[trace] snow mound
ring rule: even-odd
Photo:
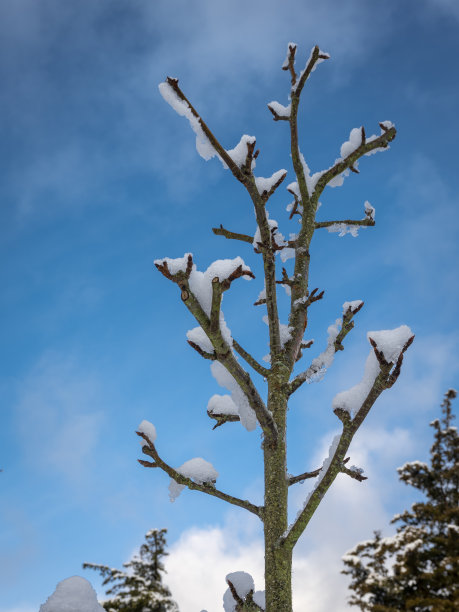
[[[39,612],[104,612],[104,608],[98,603],[96,593],[89,581],[82,577],[78,576],[73,576],[59,582],[53,594],[49,597],[45,603],[40,606]]]

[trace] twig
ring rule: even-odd
[[[211,412],[207,409],[207,413],[210,418],[217,421],[217,422],[212,429],[214,430],[218,427],[221,426],[227,422],[236,422],[240,421],[239,415],[232,415],[222,414]]]
[[[238,240],[252,244],[253,242],[253,236],[251,236],[239,233],[232,232],[228,230],[224,229],[222,225],[218,228],[212,228],[212,230],[215,235],[219,235],[223,236],[228,239],[233,239]]]
[[[297,476],[290,476],[288,479],[288,485],[290,486],[294,484],[300,482],[301,484],[304,480],[317,477],[321,471],[322,467],[317,469],[311,472],[306,472]]]
[[[252,368],[260,374],[266,379],[269,375],[271,371],[260,364],[233,338],[233,345],[234,349],[238,352],[240,356],[244,358],[247,363],[252,366]]]
[[[315,229],[325,228],[337,224],[341,224],[363,226],[375,226],[375,220],[370,218],[366,218],[359,220],[350,220],[350,219],[330,221],[315,222]]]
[[[314,359],[310,366],[304,371],[297,375],[290,384],[290,388],[289,395],[293,394],[305,382],[310,379],[322,369],[323,365],[320,357],[324,357],[330,345],[327,345],[327,349],[321,353],[318,357]],[[334,353],[344,349],[342,342],[348,333],[353,329],[354,325],[352,318],[364,306],[362,301],[359,306],[353,310],[351,307],[344,313],[342,321],[341,328],[333,342]]]

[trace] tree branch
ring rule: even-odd
[[[215,351],[215,357],[228,371],[240,386],[256,416],[265,435],[270,436],[273,440],[277,440],[277,428],[273,418],[259,394],[250,376],[236,360],[229,346],[222,335],[220,325],[214,332],[210,329],[211,321],[203,309],[199,301],[190,288],[189,280],[193,267],[193,257],[189,254],[186,271],[180,270],[176,274],[171,274],[166,260],[155,263],[156,267],[167,278],[178,285],[181,290],[181,298],[185,305],[195,318],[210,340]],[[227,290],[230,286],[232,281],[244,275],[254,276],[249,270],[245,270],[239,265],[228,278],[218,283],[223,291]],[[192,345],[203,357],[211,359],[210,354],[198,349]]]
[[[214,430],[218,427],[221,426],[227,422],[236,422],[240,421],[239,415],[226,414],[211,412],[207,409],[207,413],[210,418],[217,421],[217,422],[212,429]]]
[[[180,88],[178,84],[178,80],[167,76],[166,81],[174,91],[179,98],[181,100],[187,104],[194,117],[198,120],[201,127],[204,133],[214,148],[229,168],[234,176],[242,183],[246,183],[246,177],[227,152],[218,141],[208,127],[202,118],[192,105]]]
[[[197,490],[212,496],[216,497],[234,505],[241,507],[253,513],[263,520],[263,508],[255,505],[246,500],[243,500],[224,493],[215,488],[211,483],[205,483],[201,484],[195,482],[191,479],[181,474],[162,460],[158,453],[154,444],[145,433],[137,431],[136,434],[145,440],[147,446],[142,446],[142,452],[153,458],[158,467],[160,468],[179,484],[183,485],[192,490]],[[142,464],[142,459],[138,461]]]
[[[291,551],[303,532],[321,501],[338,474],[343,472],[353,477],[357,479],[356,474],[360,476],[359,472],[348,474],[344,465],[346,461],[345,456],[355,434],[364,421],[370,410],[381,393],[393,385],[393,375],[399,375],[404,353],[414,340],[413,335],[405,344],[392,371],[393,364],[386,361],[377,348],[375,342],[370,340],[379,363],[379,372],[366,396],[352,418],[347,409],[335,408],[335,412],[343,424],[343,430],[335,449],[330,449],[331,456],[324,463],[320,476],[303,509],[285,535],[279,544]]]
[[[238,240],[252,244],[253,242],[253,236],[251,236],[239,233],[232,232],[228,230],[224,229],[222,225],[218,228],[212,228],[212,230],[215,235],[219,235],[223,236],[228,239],[233,239]]]
[[[364,304],[362,300],[357,307],[353,308],[350,306],[343,315],[340,331],[332,341],[327,344],[327,348],[317,357],[313,360],[311,364],[307,369],[296,376],[289,386],[289,395],[293,394],[304,382],[312,380],[324,367],[326,363],[326,359],[333,356],[337,351],[344,350],[342,342],[348,333],[353,329],[354,325],[352,319],[355,314],[360,311]],[[330,353],[331,349],[334,352]]]
[[[244,358],[247,363],[252,366],[252,368],[265,378],[269,377],[270,370],[266,368],[260,364],[233,338],[233,348],[237,351],[240,356]]]
[[[215,353],[209,353],[205,351],[197,344],[192,341],[188,340],[188,344],[199,354],[204,358],[209,360],[213,360],[213,361],[217,359],[217,357]]]
[[[294,484],[300,482],[301,484],[304,480],[317,477],[321,471],[322,467],[317,469],[311,472],[306,472],[297,476],[290,476],[288,479],[288,485],[290,486]]]
[[[365,138],[365,132],[362,127],[362,142],[356,149],[343,159],[338,161],[331,167],[323,173],[317,182],[314,191],[314,198],[316,202],[326,185],[335,177],[339,175],[346,170],[354,166],[355,162],[359,160],[364,155],[379,148],[387,148],[389,143],[396,137],[396,131],[395,127],[387,128],[382,129],[382,124],[380,124],[382,132],[380,136],[368,142]]]
[[[363,226],[375,226],[375,220],[370,218],[366,218],[359,220],[353,220],[347,219],[343,220],[329,221],[315,222],[315,229],[330,227],[330,226],[338,224],[352,225]]]

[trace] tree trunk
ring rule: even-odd
[[[283,377],[279,372],[279,376],[274,376],[268,398],[268,407],[272,412],[278,428],[278,438],[275,444],[265,441],[264,450],[265,496],[264,527],[265,549],[265,580],[266,612],[292,612],[291,572],[292,560],[292,551],[286,550],[278,545],[280,538],[288,526],[288,483],[286,475],[286,423],[287,401]]]

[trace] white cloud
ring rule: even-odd
[[[402,429],[388,430],[368,428],[364,436],[356,440],[351,450],[352,462],[365,467],[371,478],[362,484],[343,475],[338,477],[295,549],[293,571],[294,611],[299,612],[306,609],[312,612],[343,612],[347,610],[347,579],[340,574],[342,567],[341,556],[359,541],[371,537],[373,529],[387,527],[390,516],[385,508],[385,502],[393,493],[397,477],[393,470],[389,475],[387,465],[396,465],[405,452],[411,447],[410,432]],[[229,512],[224,525],[189,529],[171,546],[166,565],[168,573],[166,581],[181,609],[216,612],[222,609],[222,597],[226,587],[224,579],[227,573],[242,570],[252,574],[257,589],[263,589],[263,547],[260,524],[250,516],[246,525],[240,512]],[[320,464],[327,451],[333,432],[329,432],[319,443],[315,459]],[[294,511],[300,507],[308,485],[295,487],[292,497]]]

